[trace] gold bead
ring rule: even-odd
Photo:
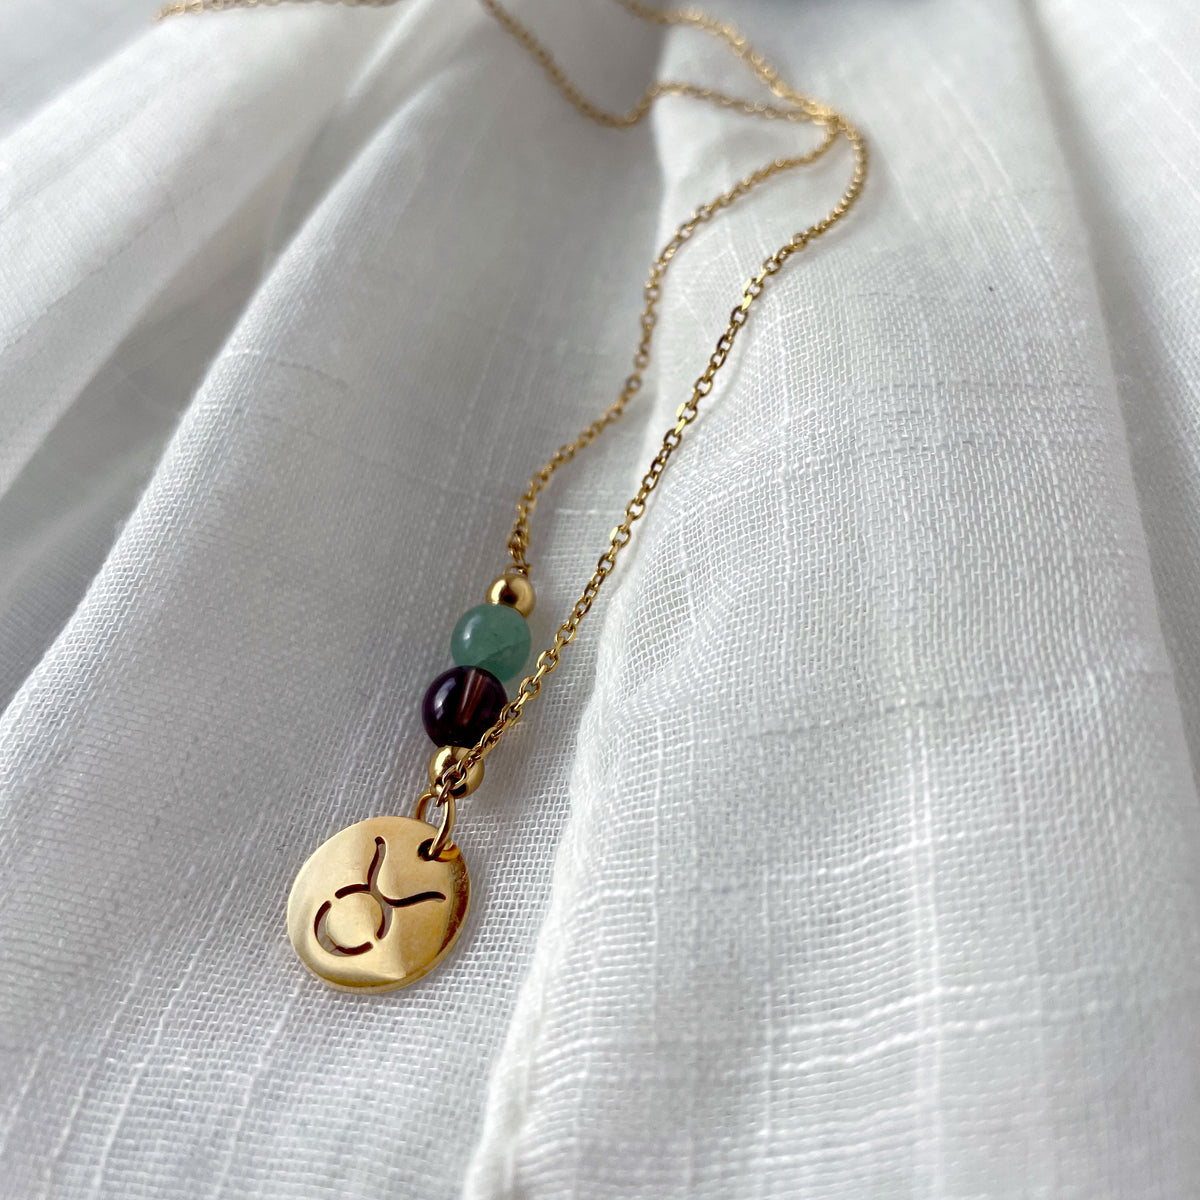
[[[505,605],[513,608],[523,616],[528,617],[534,609],[536,597],[533,586],[525,576],[510,572],[498,578],[488,588],[487,597],[488,603]]]
[[[430,760],[428,768],[428,776],[431,785],[436,785],[441,774],[452,761],[460,761],[468,752],[466,748],[454,746],[444,746],[435,751]],[[484,775],[484,764],[480,759],[468,772],[464,782],[450,790],[455,799],[460,799],[476,791],[482,782]]]

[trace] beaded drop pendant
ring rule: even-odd
[[[287,922],[290,940],[304,964],[330,986],[346,991],[383,992],[414,982],[436,966],[455,944],[469,908],[469,876],[461,851],[450,839],[454,801],[476,790],[483,778],[483,762],[471,764],[449,790],[440,827],[422,819],[433,792],[421,797],[415,818],[388,816],[368,819],[340,831],[317,849],[300,870],[288,899]],[[471,609],[456,624],[450,641],[454,666],[435,678],[421,704],[424,726],[437,747],[427,770],[431,787],[437,786],[498,719],[508,700],[503,683],[520,675],[530,655],[531,637],[527,619],[536,602],[533,587],[525,576],[513,571],[493,582],[486,602]]]

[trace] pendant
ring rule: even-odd
[[[340,990],[365,993],[389,991],[410,984],[434,968],[455,944],[468,910],[469,874],[458,846],[445,844],[435,858],[430,855],[440,830],[416,818],[389,816],[367,819],[342,830],[322,844],[303,865],[293,885],[286,910],[289,939],[303,963],[328,985]]]
[[[504,686],[490,668],[509,676],[518,672],[529,655],[530,636],[526,620],[534,605],[534,591],[525,576],[505,574],[490,585],[487,604],[478,605],[460,619],[451,642],[456,666],[438,676],[427,692],[421,709],[427,731],[438,747],[428,766],[430,789],[418,798],[413,817],[377,817],[354,824],[325,841],[304,863],[292,887],[287,906],[288,935],[297,954],[309,969],[332,988],[359,993],[384,992],[408,985],[432,970],[453,947],[467,913],[470,881],[461,851],[450,839],[456,819],[457,800],[474,792],[483,779],[482,749],[475,744],[497,724],[511,723]],[[424,820],[431,805],[441,810],[440,824],[433,826]]]

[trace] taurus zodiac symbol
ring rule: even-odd
[[[433,889],[398,898],[387,896],[379,887],[378,876],[386,854],[385,838],[376,836],[375,851],[365,883],[348,885],[336,891],[333,900],[325,900],[315,916],[314,931],[318,942],[329,953],[341,956],[351,956],[365,953],[385,937],[390,928],[394,910],[430,901],[446,901],[445,894]],[[373,940],[354,946],[342,946],[326,931],[326,921],[335,901],[360,893],[368,894],[376,902],[379,912],[379,920]]]

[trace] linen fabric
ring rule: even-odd
[[[410,990],[370,999],[328,992],[294,960],[282,907],[295,869],[322,839],[363,816],[410,810],[431,752],[418,715],[424,685],[449,665],[449,632],[500,569],[514,502],[532,470],[612,400],[629,368],[646,265],[680,219],[766,159],[812,143],[812,131],[765,127],[672,98],[627,133],[586,124],[513,41],[468,0],[418,0],[375,11],[290,7],[152,24],[129,0],[10,1],[0,15],[0,1040],[0,1196],[66,1198],[522,1198],[1194,1197],[1200,1187],[1200,642],[1193,601],[1200,587],[1199,16],[1167,0],[893,0],[717,5],[799,85],[850,113],[871,140],[872,172],[860,208],[773,279],[583,631],[460,815],[475,907],[454,957]],[[625,419],[553,481],[534,516],[535,648],[549,643],[758,262],[835,201],[849,170],[845,152],[765,186],[695,236],[670,270],[649,385]],[[757,94],[751,77],[697,31],[649,29],[603,0],[513,2],[589,96],[623,109],[656,74]]]

